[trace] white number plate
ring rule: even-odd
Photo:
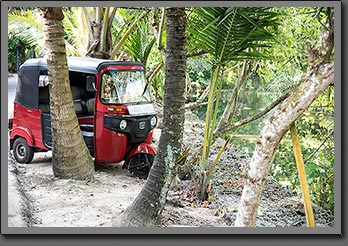
[[[131,105],[127,106],[128,110],[130,115],[138,115],[151,114],[156,114],[154,106],[151,104],[141,104],[139,105]]]

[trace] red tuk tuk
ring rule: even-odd
[[[68,57],[69,78],[73,101],[79,124],[86,144],[95,161],[99,163],[117,163],[124,161],[123,168],[127,168],[133,175],[146,179],[156,152],[151,143],[153,131],[157,123],[157,118],[145,77],[145,68],[140,62],[115,61],[90,58]],[[9,119],[10,139],[10,147],[17,162],[22,163],[31,163],[34,153],[51,150],[52,143],[50,109],[49,84],[47,65],[45,58],[28,59],[20,68],[18,74],[18,80],[15,97],[13,118]]]

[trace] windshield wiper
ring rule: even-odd
[[[144,90],[140,98],[140,99],[137,104],[140,104],[141,103],[144,96],[147,90],[149,83],[146,83],[145,88],[144,86]],[[147,98],[146,100],[148,101]]]

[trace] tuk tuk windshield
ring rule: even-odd
[[[102,76],[101,85],[101,102],[110,104],[117,103],[115,104],[125,103],[136,103],[144,101],[148,102],[152,100],[148,89],[144,92],[146,85],[145,75],[143,71],[139,70],[127,70],[121,71],[117,70],[110,70],[105,72]]]

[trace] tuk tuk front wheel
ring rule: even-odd
[[[18,138],[14,141],[13,148],[13,154],[17,162],[22,163],[27,163],[27,164],[31,162],[33,158],[34,154],[34,148],[28,146],[27,141],[23,138]]]
[[[130,159],[128,163],[128,168],[131,174],[142,179],[147,179],[148,175],[154,160],[154,156],[149,154],[137,154],[130,158]]]

